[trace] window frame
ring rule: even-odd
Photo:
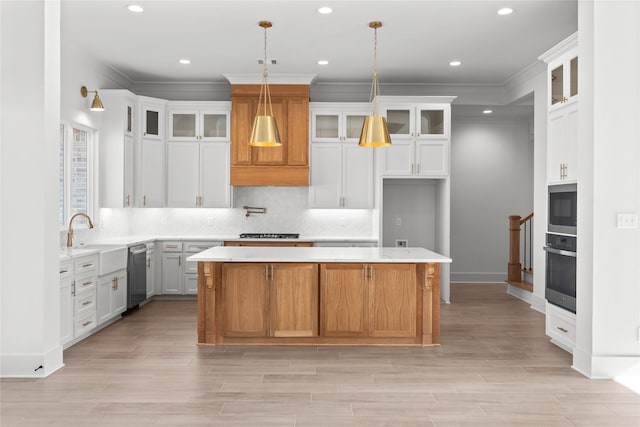
[[[95,224],[95,214],[98,210],[97,202],[98,198],[98,184],[97,179],[98,173],[97,169],[98,163],[96,156],[98,151],[98,131],[95,129],[76,122],[61,121],[60,125],[64,129],[60,131],[64,141],[64,162],[62,182],[64,186],[64,192],[63,223],[59,224],[61,230],[67,230],[71,216],[71,149],[74,129],[87,133],[87,210],[86,212]],[[79,229],[88,229],[87,223],[74,223],[74,228]]]

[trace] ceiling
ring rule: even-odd
[[[374,31],[367,24],[378,19],[384,26],[378,30],[378,70],[380,83],[485,84],[501,84],[535,61],[538,56],[577,30],[577,0],[423,1],[355,1],[339,0],[256,1],[240,0],[176,1],[62,0],[62,43],[75,45],[121,73],[134,83],[147,82],[227,82],[224,75],[237,74],[262,75],[262,66],[256,61],[264,56],[264,30],[257,25],[260,20],[271,20],[274,26],[268,30],[268,59],[277,59],[278,65],[269,65],[269,75],[291,74],[316,75],[314,82],[370,82],[373,66]],[[145,8],[143,13],[130,13],[125,6],[135,2]],[[511,15],[499,16],[496,11],[506,5],[516,10]],[[316,11],[321,6],[331,6],[334,12],[324,16]],[[462,60],[462,65],[455,68],[448,65],[451,60]],[[181,58],[191,59],[190,65],[178,64]],[[317,65],[319,59],[329,60],[329,65]]]

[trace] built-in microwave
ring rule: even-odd
[[[577,184],[570,184],[550,185],[548,188],[548,231],[554,233],[559,233],[573,235],[577,235]]]

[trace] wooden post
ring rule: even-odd
[[[509,218],[509,251],[508,274],[507,282],[522,282],[522,266],[520,262],[520,236],[521,216],[517,215],[511,215]]]

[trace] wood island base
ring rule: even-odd
[[[440,344],[440,263],[382,263],[242,262],[216,262],[198,261],[198,345],[378,345],[433,346]]]

